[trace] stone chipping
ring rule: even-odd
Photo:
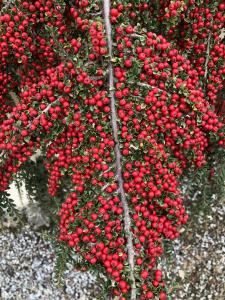
[[[58,288],[54,281],[54,267],[55,257],[53,248],[49,243],[42,239],[42,236],[40,232],[34,232],[28,224],[18,233],[12,232],[8,230],[1,232],[0,237],[0,300],[35,300],[39,299],[48,300],[61,300],[74,299],[81,300],[94,299],[93,294],[95,287],[95,279],[88,273],[75,271],[70,265],[69,268],[65,273],[65,278],[62,287]]]

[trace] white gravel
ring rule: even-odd
[[[54,283],[54,275],[53,273],[55,256],[51,245],[42,239],[39,233],[35,233],[29,226],[25,226],[20,233],[16,234],[9,231],[8,230],[0,233],[0,300],[35,300],[39,299],[44,300],[60,300],[73,299],[77,300],[94,299],[91,295],[94,288],[94,279],[90,274],[82,272],[74,271],[71,266],[68,271],[65,272],[65,279],[62,289],[58,289]]]
[[[167,284],[171,290],[174,283],[175,283],[175,287],[171,294],[172,294],[170,299],[175,300],[225,300],[225,199],[212,199],[211,204],[210,201],[207,213],[202,213],[199,217],[199,212],[192,208],[193,206],[188,209],[190,212],[190,220],[180,239],[176,241],[174,245],[173,258],[169,265],[165,269],[167,277]]]

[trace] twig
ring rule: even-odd
[[[209,56],[210,52],[210,42],[212,34],[212,32],[210,31],[208,36],[207,45],[206,57],[205,66],[205,72],[204,76],[205,80],[207,78],[208,70],[208,65],[210,54]]]
[[[108,187],[110,186],[110,183],[107,183],[107,184],[103,186],[101,190],[103,191]]]
[[[121,158],[120,145],[118,135],[117,118],[117,114],[115,101],[114,90],[114,72],[112,62],[113,58],[112,39],[112,32],[110,18],[110,0],[103,0],[104,14],[104,20],[107,38],[108,47],[110,60],[108,65],[109,75],[109,90],[111,102],[111,120],[114,140],[115,142],[116,171],[118,177],[119,191],[124,213],[124,227],[125,233],[127,240],[127,244],[128,260],[130,268],[131,290],[131,300],[136,300],[137,296],[136,295],[136,285],[134,273],[134,255],[135,255],[133,243],[133,237],[131,229],[131,221],[128,203],[126,197],[123,185],[122,169]]]
[[[192,198],[193,203],[194,202],[199,194],[201,192],[198,191],[197,190]]]
[[[43,114],[48,112],[48,111],[52,105],[56,103],[59,99],[58,97],[54,102],[52,102],[49,104],[48,105],[41,113],[42,114],[38,115],[35,119],[34,117],[34,120],[30,121],[28,125],[28,127],[30,127],[34,121],[35,120],[36,120],[40,119]]]
[[[138,33],[134,33],[129,35],[131,36],[129,37],[135,38],[139,38],[143,36],[144,35],[136,34]]]
[[[223,40],[225,36],[225,28],[223,28],[222,27],[221,32],[219,36],[220,40]]]
[[[84,67],[87,67],[91,65],[94,65],[94,62],[92,61],[86,61],[88,62],[84,63]]]
[[[104,77],[108,74],[106,73],[105,75],[99,76],[89,76],[89,79],[94,80],[100,80],[104,79]]]
[[[93,13],[90,12],[88,13],[91,17],[92,15],[92,18],[99,16],[101,16],[101,11]]]
[[[115,169],[115,165],[114,164],[111,166],[106,170],[100,173],[99,176],[101,176],[106,173],[113,169],[114,167]]]
[[[171,92],[170,94],[168,91],[161,89],[156,86],[153,86],[145,83],[137,82],[136,84],[141,87],[145,87],[153,89],[155,88],[162,92],[166,92],[167,94],[171,96]],[[134,82],[131,82],[131,84],[134,84]]]
[[[13,92],[9,92],[9,94],[16,105],[19,103],[19,99],[17,95]]]

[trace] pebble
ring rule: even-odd
[[[18,233],[7,230],[1,231],[0,236],[0,300],[7,300],[69,300],[67,299],[81,300],[94,299],[95,287],[95,279],[90,273],[75,271],[71,265],[68,266],[69,269],[65,272],[65,276],[63,284],[63,288],[58,288],[54,282],[54,266],[55,258],[54,251],[51,245],[41,238],[41,234],[32,230],[28,224]]]
[[[225,298],[225,240],[225,199],[212,199],[207,216],[199,217],[198,213],[189,208],[189,215],[196,214],[194,220],[189,227],[187,226],[179,239],[174,242],[173,247],[174,256],[172,262],[160,265],[163,266],[166,282],[170,295],[169,299],[174,300],[224,300]],[[177,287],[171,288],[175,281]]]

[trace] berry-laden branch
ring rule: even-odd
[[[0,12],[0,190],[5,191],[14,176],[29,158],[35,160],[37,149],[41,149],[43,162],[48,174],[48,192],[60,205],[58,239],[82,257],[75,265],[84,270],[90,269],[104,275],[107,279],[102,287],[102,299],[108,299],[108,293],[121,300],[129,299],[142,300],[152,299],[163,300],[167,298],[162,271],[158,269],[158,259],[163,253],[163,240],[173,240],[179,237],[182,227],[188,219],[179,189],[187,173],[206,165],[203,172],[212,166],[212,161],[224,152],[216,145],[225,146],[225,121],[215,111],[215,104],[224,87],[225,73],[225,48],[222,34],[225,18],[225,1],[209,1],[203,5],[189,1],[159,1],[153,6],[146,1],[99,1],[89,0],[75,1],[50,0],[4,1],[13,4]],[[66,199],[62,202],[57,195],[62,187]],[[112,288],[109,292],[109,284],[112,280]]]
[[[120,146],[118,135],[117,116],[115,99],[114,90],[114,72],[112,62],[113,55],[112,38],[112,32],[110,18],[110,0],[103,0],[104,14],[104,20],[107,38],[108,47],[109,53],[109,62],[108,66],[109,72],[109,89],[111,104],[111,120],[114,140],[115,142],[116,169],[119,187],[119,192],[124,212],[124,227],[127,240],[127,245],[128,259],[130,267],[130,278],[132,282],[131,289],[131,300],[136,300],[136,286],[134,274],[134,250],[132,233],[131,228],[131,222],[128,203],[127,202],[123,184],[123,183]]]

